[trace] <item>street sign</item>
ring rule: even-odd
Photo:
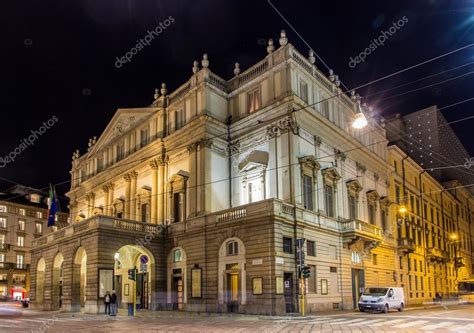
[[[140,263],[145,265],[147,264],[149,260],[148,256],[144,255],[143,254],[140,258]]]

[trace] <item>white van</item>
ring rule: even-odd
[[[403,288],[399,287],[369,287],[371,288],[366,288],[360,298],[358,305],[360,311],[363,312],[366,310],[377,310],[382,311],[386,313],[391,309],[396,309],[399,311],[403,311],[405,303]]]

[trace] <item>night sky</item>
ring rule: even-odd
[[[306,55],[308,47],[265,0],[139,0],[14,0],[2,4],[1,28],[0,157],[7,155],[35,130],[54,116],[59,120],[13,161],[0,169],[0,191],[13,185],[4,179],[38,188],[70,180],[71,155],[76,148],[85,153],[89,138],[100,135],[118,108],[147,107],[152,101],[155,88],[166,82],[170,92],[190,78],[193,59],[201,61],[203,53],[209,53],[210,69],[226,79],[231,78],[235,61],[239,62],[243,71],[266,56],[265,39],[273,38],[277,47],[280,29],[286,29],[290,42]],[[274,4],[315,51],[339,76],[345,85],[351,88],[474,42],[474,0],[332,1],[272,0]],[[395,98],[388,97],[474,71],[474,46],[465,50],[360,90],[362,96],[382,91],[452,68],[468,64],[456,70],[371,97],[367,100],[383,116],[408,113],[436,104],[440,107],[474,97],[474,75],[470,74],[443,84]],[[171,15],[175,21],[132,58],[131,62],[116,69],[116,57],[121,57],[143,37]],[[392,36],[368,55],[364,62],[352,69],[348,58],[356,56],[386,29],[405,16],[408,21]],[[473,128],[474,119],[452,125],[470,155],[474,156]],[[473,115],[474,100],[442,111],[449,122]],[[66,183],[57,187],[59,193],[65,193],[71,184]],[[327,75],[327,69],[317,60],[316,65]]]

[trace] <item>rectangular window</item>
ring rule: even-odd
[[[309,210],[313,210],[313,179],[311,176],[305,175],[303,177],[303,190],[304,204],[304,208]]]
[[[17,241],[17,246],[22,247],[24,246],[24,240],[25,240],[24,236],[18,236]]]
[[[377,265],[377,254],[373,254],[372,257],[373,261],[373,265]]]
[[[21,231],[25,231],[25,229],[26,221],[21,219],[19,219],[18,222],[18,230]]]
[[[181,220],[181,206],[180,197],[180,193],[173,193],[173,199],[174,217],[174,222],[180,222]]]
[[[260,100],[260,91],[258,88],[248,93],[248,97],[249,113],[255,112],[255,111],[259,110],[261,105]]]
[[[7,206],[3,205],[0,205],[0,213],[6,213],[7,211]]]
[[[329,258],[332,259],[337,259],[337,249],[335,245],[329,245]]]
[[[301,80],[300,81],[300,98],[307,103],[308,103],[308,85],[305,81]]]
[[[116,149],[116,160],[117,162],[123,159],[124,157],[124,147],[123,143],[119,143],[121,144],[117,144]]]
[[[354,195],[350,195],[348,196],[349,206],[349,216],[350,220],[356,220],[357,218],[357,199]]]
[[[20,268],[21,269],[25,267],[24,260],[24,255],[20,254],[19,253],[16,257],[16,262],[17,268]]]
[[[39,211],[37,211],[36,214],[36,218],[42,219],[43,217],[43,213]]]
[[[329,119],[329,102],[327,98],[325,97],[324,96],[321,102],[321,110],[323,115],[328,119]]]
[[[141,147],[146,146],[149,142],[149,137],[148,128],[142,128],[140,132],[140,141]]]
[[[375,204],[373,203],[368,203],[368,211],[369,223],[373,225],[377,224],[376,223],[375,218]]]
[[[399,268],[402,269],[403,269],[403,257],[401,256],[399,256]]]
[[[381,224],[383,232],[388,230],[387,217],[387,211],[383,209],[381,211]]]
[[[327,184],[324,185],[325,203],[326,215],[332,217],[334,217],[334,190],[332,186]]]
[[[396,203],[399,204],[401,203],[401,190],[399,185],[395,185],[395,189]]]
[[[19,215],[21,215],[25,216],[26,214],[26,213],[25,209],[21,208],[19,210]]]
[[[395,159],[393,163],[394,165],[394,171],[397,172],[398,172],[398,167],[397,162]]]
[[[316,251],[315,242],[313,241],[307,241],[307,255],[310,256],[316,256]]]
[[[254,184],[250,183],[248,185],[248,203],[252,203],[253,201],[253,185]]]
[[[4,217],[0,217],[0,228],[5,229],[7,224],[6,222],[7,222],[6,218]]]
[[[3,249],[4,248],[5,240],[5,235],[1,234],[0,235],[0,249]]]
[[[184,109],[180,109],[175,112],[175,130],[177,130],[181,129],[184,125]]]
[[[35,225],[35,233],[40,234],[42,233],[43,226],[42,223],[37,222]]]
[[[287,237],[283,237],[283,252],[291,254],[292,252],[292,239]]]

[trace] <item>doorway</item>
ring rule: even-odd
[[[183,310],[184,306],[182,305],[184,304],[183,299],[183,281],[182,277],[180,275],[176,276],[172,276],[172,302],[173,310]]]
[[[354,309],[358,309],[358,301],[365,287],[365,283],[364,270],[360,269],[353,269],[355,268],[351,269],[352,275],[352,285],[353,305]]]
[[[286,308],[286,313],[292,313],[295,311],[294,306],[293,282],[293,273],[284,273],[284,292]]]
[[[227,285],[226,298],[227,308],[228,312],[238,312],[239,310],[239,273],[237,272],[230,272],[232,273],[227,273]]]

